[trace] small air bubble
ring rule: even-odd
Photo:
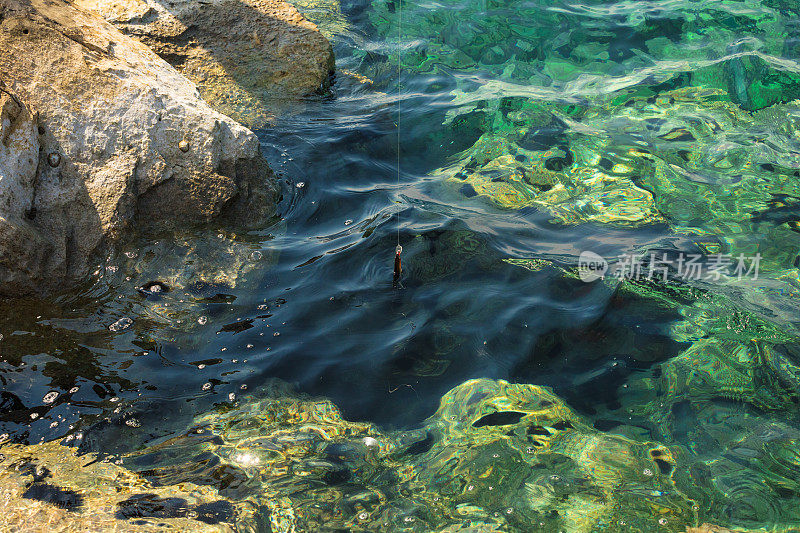
[[[205,368],[207,366],[204,364],[199,364],[197,368],[201,370]]]
[[[262,259],[263,258],[263,254],[259,251],[253,251],[250,255],[250,259],[253,261],[258,261]]]
[[[234,400],[235,402],[236,397],[235,393],[231,392],[228,396],[229,401],[233,402]]]
[[[352,224],[354,222],[350,219],[347,219],[344,223],[345,226],[348,226]]]
[[[297,188],[303,188],[305,185],[305,183],[303,182],[298,182],[296,185]]]
[[[210,382],[207,382],[202,386],[202,390],[210,390],[212,386],[212,385]]]
[[[43,398],[43,403],[48,404],[52,403],[56,400],[59,395],[59,393],[55,391],[51,391],[46,394]]]
[[[141,423],[135,418],[130,418],[125,420],[125,424],[131,427],[136,428],[140,427]]]
[[[114,332],[124,330],[131,326],[133,322],[132,318],[123,317],[109,326],[108,329]]]
[[[200,316],[197,320],[198,324],[203,325],[205,325],[208,321],[208,317],[204,316]]]
[[[653,475],[652,469],[646,468],[643,471],[643,475],[648,476],[648,477]]]

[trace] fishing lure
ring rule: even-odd
[[[394,283],[398,282],[402,272],[401,259],[402,246],[398,244],[396,248],[396,253],[394,261]]]

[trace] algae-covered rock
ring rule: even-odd
[[[668,363],[656,369],[653,375],[630,381],[623,407],[626,415],[651,428],[651,432],[666,442],[688,442],[692,454],[686,456],[686,466],[675,475],[676,485],[693,496],[704,513],[703,518],[737,529],[789,530],[800,522],[800,486],[797,481],[800,470],[800,451],[797,446],[798,432],[793,421],[796,402],[791,402],[791,395],[767,386],[764,391],[753,393],[743,371],[738,373],[722,357],[715,368],[713,356],[699,354],[702,345],[688,351],[678,364]],[[699,390],[697,395],[683,384],[692,379]],[[678,392],[667,389],[673,383]]]
[[[530,526],[545,531],[567,531],[624,530],[623,525],[636,531],[659,527],[669,531],[679,531],[694,520],[693,502],[677,490],[670,477],[677,464],[672,451],[656,443],[636,442],[622,437],[606,435],[593,429],[552,393],[541,387],[482,379],[469,381],[448,392],[426,428],[436,436],[430,450],[416,460],[416,478],[423,486],[430,505],[451,516],[490,517],[513,530],[529,530]]]
[[[378,2],[371,17],[374,25],[388,39],[402,41],[400,64],[410,71],[440,70],[445,75],[457,74],[444,128],[458,134],[457,118],[481,116],[482,136],[475,146],[452,156],[453,163],[433,173],[447,179],[464,197],[485,196],[505,208],[538,207],[563,224],[593,222],[629,226],[668,223],[676,232],[718,236],[725,253],[753,253],[764,248],[764,258],[786,268],[793,263],[798,245],[794,175],[800,168],[794,125],[800,91],[800,70],[790,59],[797,33],[792,9],[764,4],[752,9],[741,1],[735,14],[708,3],[691,10],[678,4],[659,16],[622,6],[610,25],[600,4],[582,5],[578,16],[520,1],[500,6],[451,0],[447,13],[426,3],[406,2],[401,11],[414,22],[397,29],[401,10],[392,2]],[[535,32],[528,21],[536,19]]]
[[[595,222],[627,226],[636,226],[664,221],[657,210],[651,193],[636,186],[625,171],[616,168],[614,173],[596,167],[601,151],[590,152],[577,150],[566,143],[543,146],[539,143],[530,145],[531,150],[522,147],[527,144],[525,135],[515,143],[499,136],[484,135],[472,149],[466,151],[459,163],[435,172],[455,184],[465,197],[480,195],[487,196],[502,207],[517,209],[530,206],[538,207],[550,213],[556,221],[567,224]]]
[[[792,524],[795,519],[796,482],[800,461],[795,442],[800,435],[793,426],[703,400],[684,407],[682,402],[658,427],[663,442],[598,430],[545,387],[484,379],[466,381],[445,394],[436,413],[416,430],[382,430],[371,424],[348,422],[329,401],[299,395],[279,382],[254,394],[231,399],[196,419],[186,432],[120,456],[121,466],[86,456],[75,458],[72,450],[54,443],[35,446],[3,445],[0,468],[10,500],[33,521],[55,513],[81,526],[90,518],[100,524],[147,528],[155,518],[166,527],[202,522],[209,526],[249,531],[421,531],[490,533],[495,531],[636,532],[659,531],[686,532],[709,520],[741,532],[762,520],[770,524]],[[692,448],[670,442],[679,435],[696,443]],[[788,506],[772,505],[776,492]]]
[[[286,533],[291,531],[392,530],[401,526],[415,507],[411,500],[402,496],[395,485],[399,476],[380,457],[393,447],[392,441],[370,424],[348,422],[342,419],[338,409],[328,401],[299,397],[286,386],[278,385],[261,397],[243,396],[234,403],[200,418],[187,433],[125,458],[126,466],[141,471],[158,484],[188,482],[213,485],[223,495],[233,499],[251,501],[263,519],[271,524],[272,531]],[[195,465],[188,470],[186,464]]]
[[[223,496],[236,500],[245,499],[272,517],[274,531],[331,531],[342,528],[354,531],[529,531],[531,527],[544,531],[645,531],[652,528],[678,532],[695,523],[694,502],[675,487],[671,474],[679,467],[677,451],[654,442],[640,442],[596,431],[546,388],[483,379],[466,382],[445,395],[437,412],[419,430],[381,431],[372,425],[344,421],[336,408],[327,401],[300,397],[284,387],[274,388],[266,398],[241,397],[233,404],[198,419],[187,434],[125,457],[125,464],[157,483],[173,484],[183,481],[214,486]],[[187,471],[185,463],[198,465]]]
[[[192,0],[165,2],[154,0],[79,0],[76,4],[81,8],[97,12],[124,33],[142,41],[198,86],[201,97],[217,110],[253,128],[261,127],[270,122],[285,104],[282,100],[292,100],[328,88],[334,68],[334,59],[331,45],[314,24],[307,20],[290,4],[282,0],[218,0],[199,2]]]
[[[735,255],[761,253],[764,268],[785,268],[793,264],[800,239],[797,230],[798,192],[794,177],[800,167],[796,137],[798,104],[777,105],[754,114],[729,101],[721,89],[687,87],[640,96],[623,92],[612,98],[601,98],[569,115],[564,106],[522,102],[494,109],[486,105],[480,112],[493,115],[488,131],[471,148],[457,155],[455,163],[433,173],[447,179],[464,197],[483,195],[505,208],[538,207],[564,224],[594,222],[632,226],[667,222],[675,232],[715,240],[718,246],[707,251]],[[469,106],[462,113],[476,113],[476,108]],[[462,116],[457,111],[448,120]]]

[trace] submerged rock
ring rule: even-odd
[[[80,0],[75,3],[85,9],[95,11],[126,34],[141,40],[198,86],[201,97],[218,110],[251,127],[261,127],[271,120],[283,99],[294,99],[328,88],[334,68],[334,58],[331,45],[314,24],[305,19],[294,6],[282,0],[214,0],[208,1],[180,0],[167,3],[155,0]]]
[[[650,224],[664,221],[656,209],[653,194],[636,186],[627,172],[611,172],[595,166],[598,160],[597,152],[579,151],[565,143],[547,147],[537,143],[530,144],[529,149],[523,148],[524,136],[515,142],[499,135],[486,134],[470,149],[463,153],[459,163],[435,172],[453,183],[463,183],[458,190],[465,196],[485,195],[502,207],[518,209],[529,206],[539,207],[552,214],[556,221],[566,224],[596,222],[627,226]]]
[[[329,401],[300,395],[278,382],[252,396],[233,398],[195,420],[186,432],[122,455],[121,466],[97,460],[92,454],[77,460],[71,449],[54,443],[35,446],[0,445],[0,477],[13,524],[24,519],[35,525],[55,514],[82,526],[92,519],[105,526],[116,518],[118,527],[149,527],[151,521],[200,529],[203,525],[249,531],[380,531],[495,532],[562,531],[571,533],[664,531],[669,533],[729,531],[703,522],[720,523],[734,531],[774,524],[793,524],[796,512],[797,430],[785,424],[703,402],[676,409],[663,426],[665,440],[684,432],[696,448],[663,444],[617,426],[613,432],[600,431],[547,388],[476,378],[454,388],[442,398],[438,411],[417,430],[383,431],[369,423],[348,422]],[[771,505],[777,491],[787,507]]]
[[[237,531],[236,527],[252,527],[252,510],[222,497],[213,488],[187,483],[171,486],[156,486],[133,472],[92,455],[77,456],[74,449],[53,442],[29,447],[9,443],[0,446],[0,509],[4,531],[38,531],[49,530],[56,526],[58,531],[89,531],[154,532],[173,531],[228,532]]]
[[[671,475],[680,465],[681,451],[652,442],[640,442],[595,430],[549,390],[535,386],[483,379],[469,381],[446,393],[436,414],[417,430],[383,432],[370,424],[346,422],[332,403],[298,396],[285,387],[275,387],[266,398],[243,397],[235,404],[199,418],[186,434],[126,457],[125,465],[144,473],[154,482],[170,484],[182,481],[215,486],[224,497],[249,500],[264,512],[269,509],[273,531],[532,531],[644,531],[652,529],[677,532],[696,524],[694,501],[676,488]]]
[[[0,35],[0,76],[5,84],[2,93],[3,132],[2,185],[0,192],[0,295],[9,296],[49,292],[83,279],[89,271],[93,255],[106,241],[120,239],[134,227],[146,229],[209,221],[224,214],[242,223],[263,224],[274,211],[276,189],[254,133],[213,110],[199,97],[195,86],[140,42],[125,36],[99,17],[63,1],[7,0],[2,5],[2,31]],[[187,142],[191,149],[183,152],[181,142]]]
[[[197,328],[199,317],[207,313],[215,314],[223,307],[229,307],[241,292],[240,285],[248,279],[254,281],[265,274],[277,259],[278,251],[272,248],[262,249],[258,242],[251,242],[233,233],[221,231],[194,232],[174,231],[170,238],[155,241],[142,239],[136,242],[139,246],[134,250],[127,246],[126,251],[109,257],[105,267],[101,266],[95,271],[98,280],[102,279],[104,284],[134,296],[129,302],[136,307],[137,322],[145,322],[146,337],[162,340],[171,339],[180,331],[187,331]],[[190,337],[183,340],[190,345],[201,342],[201,337]],[[272,231],[281,231],[282,225],[274,225]]]
[[[532,528],[547,531],[645,530],[659,528],[666,531],[679,531],[694,520],[692,499],[676,489],[671,476],[677,466],[677,453],[657,443],[637,442],[620,436],[604,434],[592,428],[560,399],[548,390],[538,386],[480,379],[466,382],[447,393],[427,427],[438,437],[430,450],[415,461],[417,482],[421,482],[428,503],[453,517],[490,518],[511,530],[528,531]]]

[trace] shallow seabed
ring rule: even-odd
[[[331,92],[294,104],[258,135],[283,188],[279,220],[257,232],[216,227],[136,241],[111,254],[81,291],[49,300],[10,303],[0,318],[0,422],[4,503],[21,520],[51,520],[39,505],[45,501],[68,529],[94,526],[259,531],[682,532],[706,522],[741,531],[800,531],[800,257],[800,9],[795,1],[538,1],[297,0],[297,6],[334,42],[338,74]],[[578,257],[588,250],[610,261],[608,277],[586,282]],[[399,238],[405,270],[397,287],[392,285],[392,259]],[[749,269],[758,253],[758,272],[737,270],[740,255]],[[686,258],[702,266],[687,276]]]

